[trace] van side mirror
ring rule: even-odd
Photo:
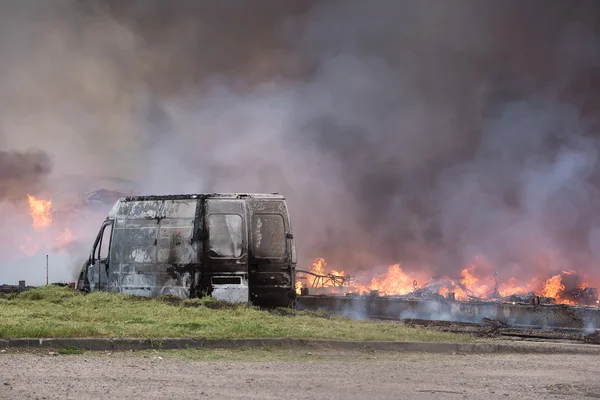
[[[294,237],[292,233],[288,232],[287,234],[286,232],[286,239],[293,239]]]

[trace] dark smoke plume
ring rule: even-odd
[[[330,266],[349,271],[376,271],[398,261],[409,269],[426,266],[432,272],[454,275],[477,254],[483,254],[501,274],[526,277],[568,267],[592,274],[600,258],[600,177],[598,170],[600,99],[600,5],[595,1],[517,0],[350,1],[123,1],[65,0],[53,2],[16,2],[0,5],[0,132],[15,132],[0,141],[4,147],[21,149],[34,142],[48,150],[56,161],[55,174],[77,171],[84,174],[119,176],[144,183],[144,192],[237,191],[278,191],[288,196],[302,266],[321,255]]]
[[[0,151],[0,200],[13,199],[23,199],[26,193],[34,193],[40,189],[51,172],[52,168],[50,157],[42,151],[18,152],[12,152]]]

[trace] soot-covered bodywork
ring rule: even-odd
[[[295,246],[284,196],[275,194],[198,194],[194,195],[152,196],[127,197],[120,199],[114,206],[102,226],[78,280],[78,288],[87,291],[111,291],[150,297],[171,295],[181,298],[192,298],[207,294],[221,300],[238,303],[248,302],[267,307],[292,305],[295,294]]]

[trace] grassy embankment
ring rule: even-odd
[[[0,297],[0,338],[87,337],[127,337],[150,338],[183,337],[222,338],[282,338],[411,341],[472,341],[472,337],[412,328],[393,323],[353,320],[317,312],[304,312],[289,310],[261,311],[251,307],[222,304],[211,298],[176,301],[164,299],[144,299],[112,293],[94,293],[87,295],[76,293],[66,288],[48,286],[30,290],[17,295]]]

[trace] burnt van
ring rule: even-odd
[[[284,307],[293,305],[295,280],[296,250],[285,199],[280,194],[194,194],[186,195],[123,197],[115,204],[102,225],[86,262],[83,266],[77,282],[77,288],[85,292],[98,291],[117,292],[148,297],[174,296],[185,299],[209,295],[217,299],[235,303],[250,303],[264,307]]]

